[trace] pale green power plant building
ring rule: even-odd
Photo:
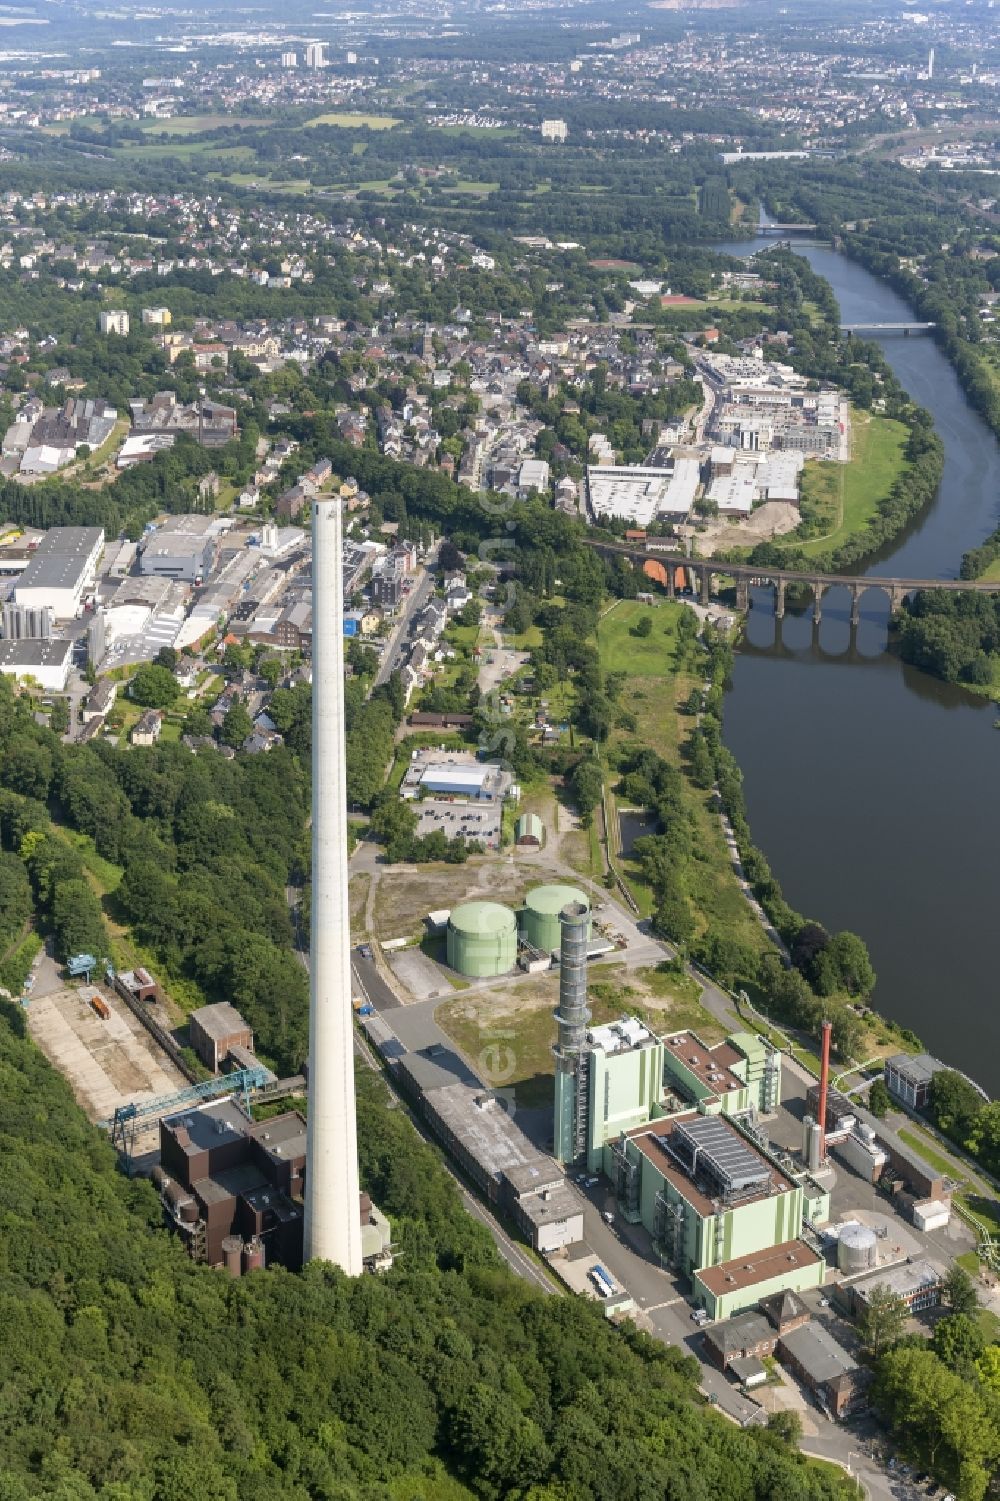
[[[513,969],[517,960],[518,938],[516,915],[512,909],[501,904],[483,901],[470,901],[453,909],[447,922],[446,949],[447,963],[461,975],[478,978],[501,976]]]
[[[822,1286],[825,1274],[824,1259],[801,1238],[804,1224],[820,1225],[829,1218],[829,1192],[804,1175],[791,1178],[769,1149],[758,1119],[776,1110],[780,1097],[780,1055],[757,1035],[742,1031],[710,1048],[691,1030],[656,1037],[641,1020],[631,1016],[605,1026],[589,1027],[586,973],[586,910],[578,904],[562,910],[561,976],[557,1028],[553,1154],[562,1164],[604,1173],[614,1186],[618,1211],[626,1221],[644,1226],[662,1263],[690,1279],[696,1298],[713,1319],[727,1317],[776,1292]]]

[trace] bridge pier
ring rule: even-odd
[[[711,599],[711,569],[707,567],[701,568],[700,585],[700,600],[703,606],[709,606]]]
[[[665,565],[665,569],[667,580],[667,588],[668,596],[671,600],[675,598],[676,592],[675,565],[669,562]]]
[[[744,576],[738,576],[736,580],[736,606],[738,611],[745,613],[749,610],[749,580]]]
[[[907,596],[908,591],[904,587],[896,585],[889,589],[890,613],[895,614],[900,610]]]
[[[785,598],[786,580],[782,577],[776,581],[775,588],[775,618],[779,621],[784,618],[785,610]]]
[[[852,598],[850,622],[852,627],[857,628],[860,623],[860,599],[863,586],[857,583],[851,584],[851,594]]]
[[[818,626],[822,619],[822,601],[826,586],[817,579],[812,581],[813,597],[813,620],[815,625]]]

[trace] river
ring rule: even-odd
[[[997,890],[993,884],[1000,847],[1000,732],[994,729],[997,707],[904,665],[886,651],[888,605],[880,591],[862,596],[860,624],[852,641],[849,595],[840,589],[826,593],[818,631],[807,613],[787,612],[777,635],[770,590],[755,591],[725,710],[725,740],[740,762],[752,831],[793,907],[833,930],[850,927],[866,938],[878,976],[874,1005],[919,1034],[929,1051],[971,1074],[993,1095],[1000,1095],[1000,1009],[993,1006]],[[966,401],[951,367],[931,338],[890,336],[880,340],[887,358],[910,395],[930,411],[946,449],[943,479],[935,504],[865,571],[911,577],[955,577],[964,552],[982,541],[1000,519],[1000,444]],[[890,288],[831,248],[804,246],[798,250],[833,287],[845,323],[902,321],[915,315]],[[742,255],[775,242],[764,238],[723,248]]]

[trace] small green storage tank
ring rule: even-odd
[[[452,909],[447,926],[446,951],[448,964],[463,976],[480,978],[503,975],[513,969],[517,959],[517,919],[512,909],[497,903],[473,900]]]
[[[558,952],[561,942],[561,928],[558,914],[570,903],[581,903],[590,912],[590,901],[585,892],[579,888],[560,884],[548,884],[536,887],[528,893],[522,915],[522,935],[527,943],[544,953]],[[592,927],[588,922],[588,937]]]

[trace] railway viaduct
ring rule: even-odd
[[[648,561],[660,562],[666,572],[668,593],[673,598],[677,591],[677,569],[684,568],[703,604],[711,600],[713,579],[720,574],[735,580],[737,609],[748,610],[750,586],[770,585],[775,591],[775,617],[780,620],[784,616],[786,591],[790,586],[810,589],[813,598],[815,622],[821,620],[823,595],[830,587],[847,587],[852,597],[851,623],[857,625],[860,618],[860,598],[867,589],[880,589],[887,595],[891,611],[896,612],[909,594],[919,590],[1000,593],[1000,582],[996,581],[887,577],[872,575],[855,576],[783,569],[757,564],[728,562],[722,559],[691,557],[649,544],[639,545],[588,539],[590,545],[606,556],[623,555],[640,565]]]

